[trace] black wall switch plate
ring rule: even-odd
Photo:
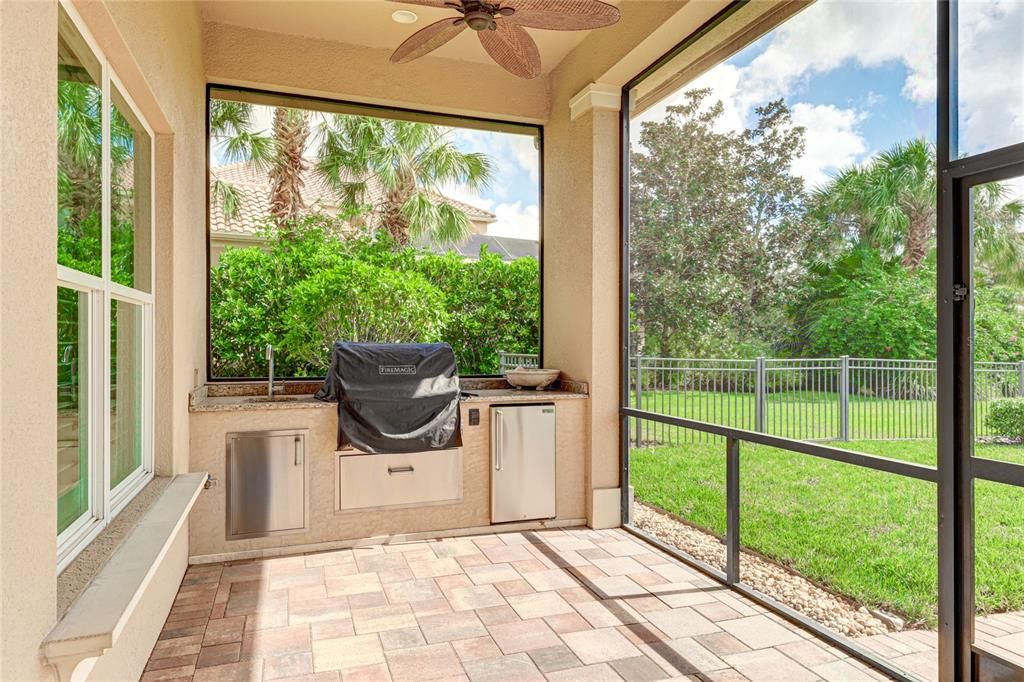
[[[469,417],[469,425],[474,426],[480,424],[480,413],[479,409],[469,409],[468,415]]]

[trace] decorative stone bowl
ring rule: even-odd
[[[505,373],[506,380],[513,386],[517,388],[532,388],[536,390],[542,390],[558,379],[560,375],[560,370],[554,369],[525,368],[520,366]]]

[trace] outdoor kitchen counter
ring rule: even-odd
[[[230,412],[244,410],[311,410],[328,408],[336,410],[339,403],[319,401],[311,395],[283,395],[270,400],[264,396],[244,395],[213,396],[196,394],[188,407],[189,412]],[[461,402],[545,402],[549,400],[584,399],[588,397],[586,393],[560,390],[549,391],[523,390],[512,388],[472,389],[473,395],[462,396]]]
[[[210,395],[204,386],[194,393],[190,407],[190,471],[209,472],[217,483],[197,499],[190,522],[190,557],[199,562],[282,554],[356,544],[372,538],[381,541],[409,534],[438,534],[488,528],[490,519],[490,406],[518,402],[556,402],[556,522],[577,524],[586,519],[586,427],[588,415],[586,384],[562,386],[576,390],[533,391],[466,384],[473,379],[463,381],[463,390],[476,394],[461,398],[463,444],[462,451],[462,500],[401,508],[380,507],[370,510],[337,511],[338,461],[343,454],[337,450],[337,404],[315,400],[309,393],[314,387],[304,387],[304,394],[285,395],[289,400],[269,402],[262,396],[253,395],[255,386],[246,387],[248,395]],[[309,525],[303,531],[266,537],[228,540],[226,536],[226,446],[228,433],[306,429],[305,451],[309,468]]]

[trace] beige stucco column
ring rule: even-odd
[[[0,680],[46,680],[50,673],[39,663],[39,644],[53,623],[56,604],[56,562],[57,418],[56,259],[56,106],[55,85],[57,4],[15,1],[0,3],[0,578]]]
[[[620,475],[618,406],[619,374],[619,125],[617,89],[590,85],[570,100],[557,101],[545,130],[544,171],[544,365],[560,368],[571,378],[589,382],[591,398],[586,434],[588,454],[586,481],[588,524],[600,528],[620,525]]]

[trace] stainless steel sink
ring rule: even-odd
[[[247,398],[245,403],[265,403],[288,402],[292,402],[300,400],[300,396],[276,396],[272,397],[264,396],[259,397]]]

